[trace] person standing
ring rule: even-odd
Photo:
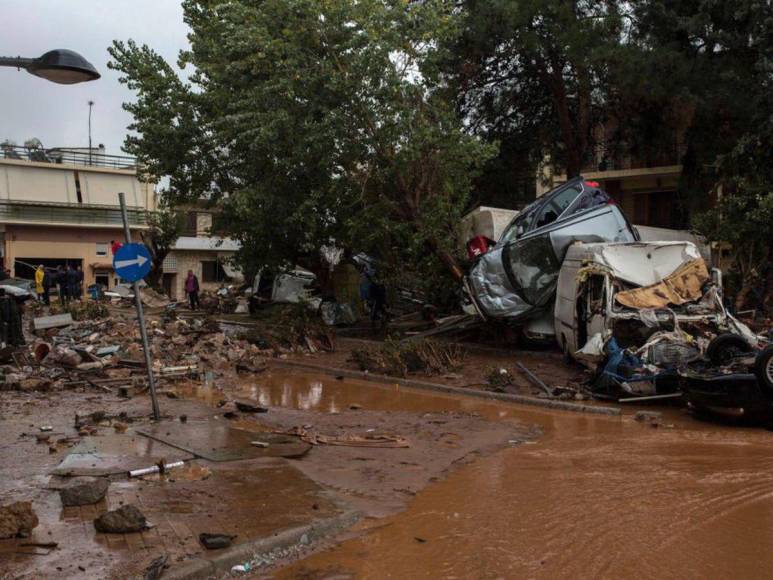
[[[66,270],[61,265],[57,267],[56,282],[58,286],[59,296],[60,302],[62,306],[66,306],[68,301],[68,297],[67,274]]]
[[[83,295],[84,273],[80,265],[76,265],[77,285],[77,295],[79,300],[82,300]]]
[[[68,266],[66,279],[67,285],[67,295],[70,300],[80,300],[80,297],[78,293],[78,273],[73,265]]]
[[[195,310],[199,308],[199,283],[198,279],[194,274],[192,270],[189,270],[185,282],[185,291],[188,297],[191,310]]]
[[[55,282],[52,275],[48,270],[44,270],[44,275],[42,283],[43,287],[43,301],[46,306],[50,306],[50,291],[51,287],[55,285]]]
[[[44,297],[44,288],[45,270],[43,265],[39,265],[35,272],[35,284],[38,302],[45,302]]]

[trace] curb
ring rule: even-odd
[[[284,530],[270,537],[260,538],[237,545],[222,551],[211,558],[195,558],[164,572],[163,580],[205,580],[224,576],[230,572],[233,566],[268,557],[271,552],[294,549],[299,549],[350,527],[360,519],[361,515],[357,510],[349,510],[338,516],[306,525]]]
[[[384,384],[396,384],[407,387],[457,395],[467,396],[542,407],[550,409],[613,416],[622,415],[622,409],[617,407],[591,405],[505,393],[498,393],[451,386],[429,382],[338,368],[334,368],[297,361],[281,360],[274,359],[269,362],[269,366],[273,366],[319,372],[331,375],[357,379]]]

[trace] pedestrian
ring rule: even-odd
[[[84,277],[84,273],[82,270],[80,265],[76,265],[77,283],[77,290],[78,300],[82,300],[83,293]]]
[[[70,265],[67,270],[66,277],[67,290],[68,298],[71,300],[80,300],[78,289],[79,284],[78,281],[78,274],[74,266]]]
[[[55,285],[55,281],[53,276],[51,272],[45,269],[42,285],[43,283],[43,301],[46,306],[50,306],[50,291],[51,287]]]
[[[60,304],[63,306],[67,306],[68,298],[67,273],[63,266],[59,265],[57,268],[56,278],[56,282],[58,286]]]
[[[185,292],[187,293],[191,310],[195,310],[199,308],[199,283],[198,279],[194,274],[192,270],[189,270],[185,282]]]
[[[0,288],[0,340],[7,345],[17,346],[23,346],[25,342],[22,329],[22,312],[20,307],[15,298],[7,295],[4,288]]]
[[[35,284],[38,302],[44,302],[44,286],[45,270],[42,264],[38,266],[35,272]]]

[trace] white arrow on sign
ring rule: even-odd
[[[121,260],[115,261],[114,266],[117,269],[119,269],[135,265],[141,267],[149,259],[139,254],[135,259],[127,260]]]

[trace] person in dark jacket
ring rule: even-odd
[[[76,268],[77,280],[77,295],[79,300],[82,300],[83,294],[84,277],[84,273],[82,270],[80,265],[76,265],[75,270]]]
[[[78,273],[73,265],[69,265],[67,271],[66,277],[67,289],[67,295],[70,300],[79,300],[80,298],[78,290],[79,283],[78,280]]]
[[[59,297],[61,305],[66,305],[68,301],[68,296],[67,273],[66,271],[61,265],[57,267],[56,280],[59,292]]]
[[[194,274],[192,270],[189,270],[184,287],[185,291],[188,296],[191,310],[196,310],[199,306],[199,299],[198,295],[199,291],[199,283],[197,278]]]
[[[44,269],[43,286],[43,301],[46,306],[50,306],[50,289],[55,286],[55,282],[54,277],[49,269]]]

